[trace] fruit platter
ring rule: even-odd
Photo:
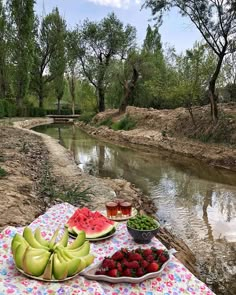
[[[68,230],[66,229],[57,243],[56,239],[59,232],[59,227],[54,233],[50,241],[43,238],[41,234],[40,228],[37,228],[34,233],[29,227],[25,227],[22,235],[16,233],[12,240],[11,247],[16,268],[22,273],[27,276],[34,279],[44,281],[56,282],[68,280],[77,275],[94,261],[95,256],[90,253],[90,242],[85,240],[85,233],[82,231],[72,243],[68,243]]]
[[[126,248],[122,248],[114,253],[113,256],[105,257],[101,263],[91,267],[81,272],[80,275],[85,276],[87,279],[99,281],[104,281],[112,283],[122,283],[126,282],[131,283],[139,283],[149,279],[157,277],[163,270],[170,260],[172,255],[176,252],[174,249],[169,250],[169,251],[152,247],[147,249],[138,248],[133,250],[129,250]]]
[[[106,239],[112,237],[116,233],[116,229],[117,223],[109,219],[99,212],[97,211],[94,212],[89,210],[88,208],[84,207],[85,208],[77,209],[69,219],[65,225],[69,233],[72,238],[76,238],[78,234],[82,231],[84,231],[86,236],[86,240],[93,241],[98,241]]]

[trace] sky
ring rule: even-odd
[[[60,13],[65,19],[68,27],[72,28],[77,24],[81,24],[87,18],[92,21],[99,21],[108,15],[108,13],[114,12],[118,18],[122,21],[124,25],[129,24],[136,27],[137,31],[137,44],[141,46],[145,37],[148,24],[153,25],[152,17],[150,9],[141,9],[141,6],[144,0],[37,0],[35,6],[35,10],[38,15],[41,16],[45,13],[51,12],[53,8],[58,7]],[[167,44],[175,47],[176,51],[179,53],[189,48],[191,48],[196,40],[202,40],[201,35],[188,18],[183,18],[178,14],[177,10],[173,10],[166,15],[162,26],[160,30],[163,45]]]

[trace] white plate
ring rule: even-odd
[[[119,215],[111,217],[108,217],[106,213],[104,215],[109,219],[115,221],[124,221],[129,219],[137,215],[138,212],[137,211],[134,207],[133,209],[132,207],[131,214],[130,216],[123,215]]]
[[[16,267],[17,270],[24,275],[30,278],[41,281],[48,282],[62,282],[72,279],[80,274],[78,273],[70,277],[68,277],[64,279],[60,280],[53,279],[49,280],[50,279],[44,279],[44,278],[40,276],[40,277],[33,276],[24,272],[23,270]]]
[[[87,238],[85,239],[91,242],[99,241],[107,239],[115,235],[116,233],[116,229],[110,234],[102,237],[94,238]],[[69,234],[70,237],[75,239],[77,236],[70,233]]]
[[[88,279],[93,280],[100,281],[104,281],[112,283],[125,283],[123,282],[132,283],[140,283],[148,279],[150,279],[158,277],[159,275],[164,269],[171,259],[173,254],[177,252],[173,249],[171,249],[168,251],[169,255],[169,259],[164,263],[159,271],[146,274],[144,276],[135,278],[133,277],[124,277],[126,276],[120,277],[116,277],[118,278],[111,277],[104,275],[95,275],[96,270],[100,269],[101,263],[94,266],[90,267],[86,270],[84,270],[79,274],[81,275]]]

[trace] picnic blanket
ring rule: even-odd
[[[215,295],[204,283],[199,280],[191,273],[174,257],[171,260],[160,275],[154,279],[147,280],[141,283],[137,284],[124,283],[120,284],[114,284],[89,280],[79,275],[72,279],[64,282],[51,283],[34,280],[27,277],[20,273],[16,270],[11,252],[11,241],[16,232],[23,233],[23,228],[8,227],[0,233],[0,295],[11,294],[17,294],[21,295],[25,294],[42,295],[58,294],[63,295],[87,294],[102,295],[104,294],[109,295],[151,295],[155,294],[164,295],[176,295],[180,294],[187,295]],[[74,212],[77,208],[67,203],[63,203],[52,207],[44,214],[40,216],[29,225],[34,230],[39,226],[42,230],[42,235],[49,239],[58,226],[61,226],[61,235],[63,231],[64,225],[68,219]],[[102,261],[105,256],[109,256],[122,247],[126,247],[130,249],[134,249],[140,246],[134,242],[132,238],[127,231],[125,222],[122,222],[118,225],[116,234],[112,237],[102,241],[91,243],[91,252],[96,255],[95,263]],[[142,249],[151,247],[164,248],[158,239],[154,238],[149,245],[142,245]]]

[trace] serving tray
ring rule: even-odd
[[[140,277],[124,277],[126,276],[120,277],[112,277],[104,275],[95,275],[96,270],[97,270],[101,267],[101,263],[98,264],[91,267],[87,268],[87,270],[84,270],[79,274],[90,280],[103,281],[111,283],[130,283],[134,284],[136,283],[140,283],[146,280],[158,277],[170,261],[173,255],[177,251],[174,249],[170,249],[169,251],[168,249],[169,258],[162,266],[159,271],[155,272],[152,272]]]
[[[34,276],[31,275],[24,272],[23,270],[16,267],[17,270],[21,273],[27,277],[40,281],[56,283],[57,282],[62,282],[67,281],[71,279],[72,279],[80,274],[81,273],[78,273],[70,277],[68,277],[64,279],[60,280],[54,279],[49,280],[51,279],[45,279],[41,276],[38,277]]]
[[[103,212],[104,216],[105,216],[109,219],[115,221],[124,221],[129,219],[137,215],[138,211],[134,208],[132,208],[131,213],[131,215],[129,216],[125,215],[121,215],[121,214],[116,216],[108,217],[106,213],[104,214]]]

